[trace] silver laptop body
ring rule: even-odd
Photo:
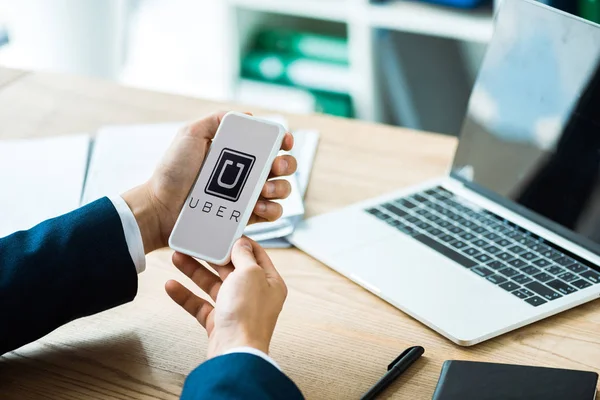
[[[470,346],[597,298],[600,293],[600,94],[600,26],[528,0],[505,0],[496,18],[496,28],[473,91],[452,168],[447,176],[304,221],[290,239],[294,245],[459,345]]]

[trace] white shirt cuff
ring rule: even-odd
[[[231,349],[222,355],[237,353],[242,353],[251,354],[259,357],[263,359],[268,362],[281,371],[281,369],[277,363],[270,357],[265,353],[257,349],[250,347],[238,347]]]
[[[128,249],[138,274],[145,270],[146,264],[143,242],[140,230],[134,215],[125,201],[119,196],[118,196],[108,198],[112,202],[120,217]]]

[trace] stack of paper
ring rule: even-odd
[[[295,144],[291,154],[298,160],[298,169],[294,177],[296,181],[296,186],[292,185],[292,194],[290,197],[303,200],[307,189],[319,139],[319,135],[318,131],[310,130],[298,130],[293,133]],[[248,227],[245,232],[250,237],[255,240],[260,242],[263,247],[270,248],[282,248],[291,247],[291,245],[285,238],[293,232],[297,223],[302,220],[304,213],[293,216],[287,216],[286,213],[287,204],[283,204],[284,208],[284,215],[280,220],[270,223],[255,224]]]
[[[168,148],[176,133],[182,125],[181,123],[167,123],[163,124],[115,126],[109,126],[100,129],[95,138],[86,181],[81,204],[87,204],[102,197],[119,195],[134,187],[143,183],[149,179],[162,156]]]
[[[88,135],[73,135],[61,137],[38,139],[0,141],[0,238],[20,230],[28,229],[49,218],[55,217],[73,210],[79,206],[87,166],[90,140]]]

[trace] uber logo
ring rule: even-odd
[[[221,153],[205,189],[205,193],[234,202],[238,201],[256,158],[251,155],[230,149],[224,148]]]

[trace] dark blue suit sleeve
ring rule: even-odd
[[[0,240],[0,355],[40,338],[60,326],[77,318],[90,315],[130,301],[134,298],[137,292],[137,275],[134,264],[129,253],[120,218],[111,201],[105,197],[68,214],[46,221],[27,231],[17,232]]]
[[[234,353],[217,357],[205,362],[194,370],[188,377],[185,383],[181,400],[232,400],[242,399],[289,400],[301,400],[305,398],[292,380],[267,361],[255,355],[244,353]]]

